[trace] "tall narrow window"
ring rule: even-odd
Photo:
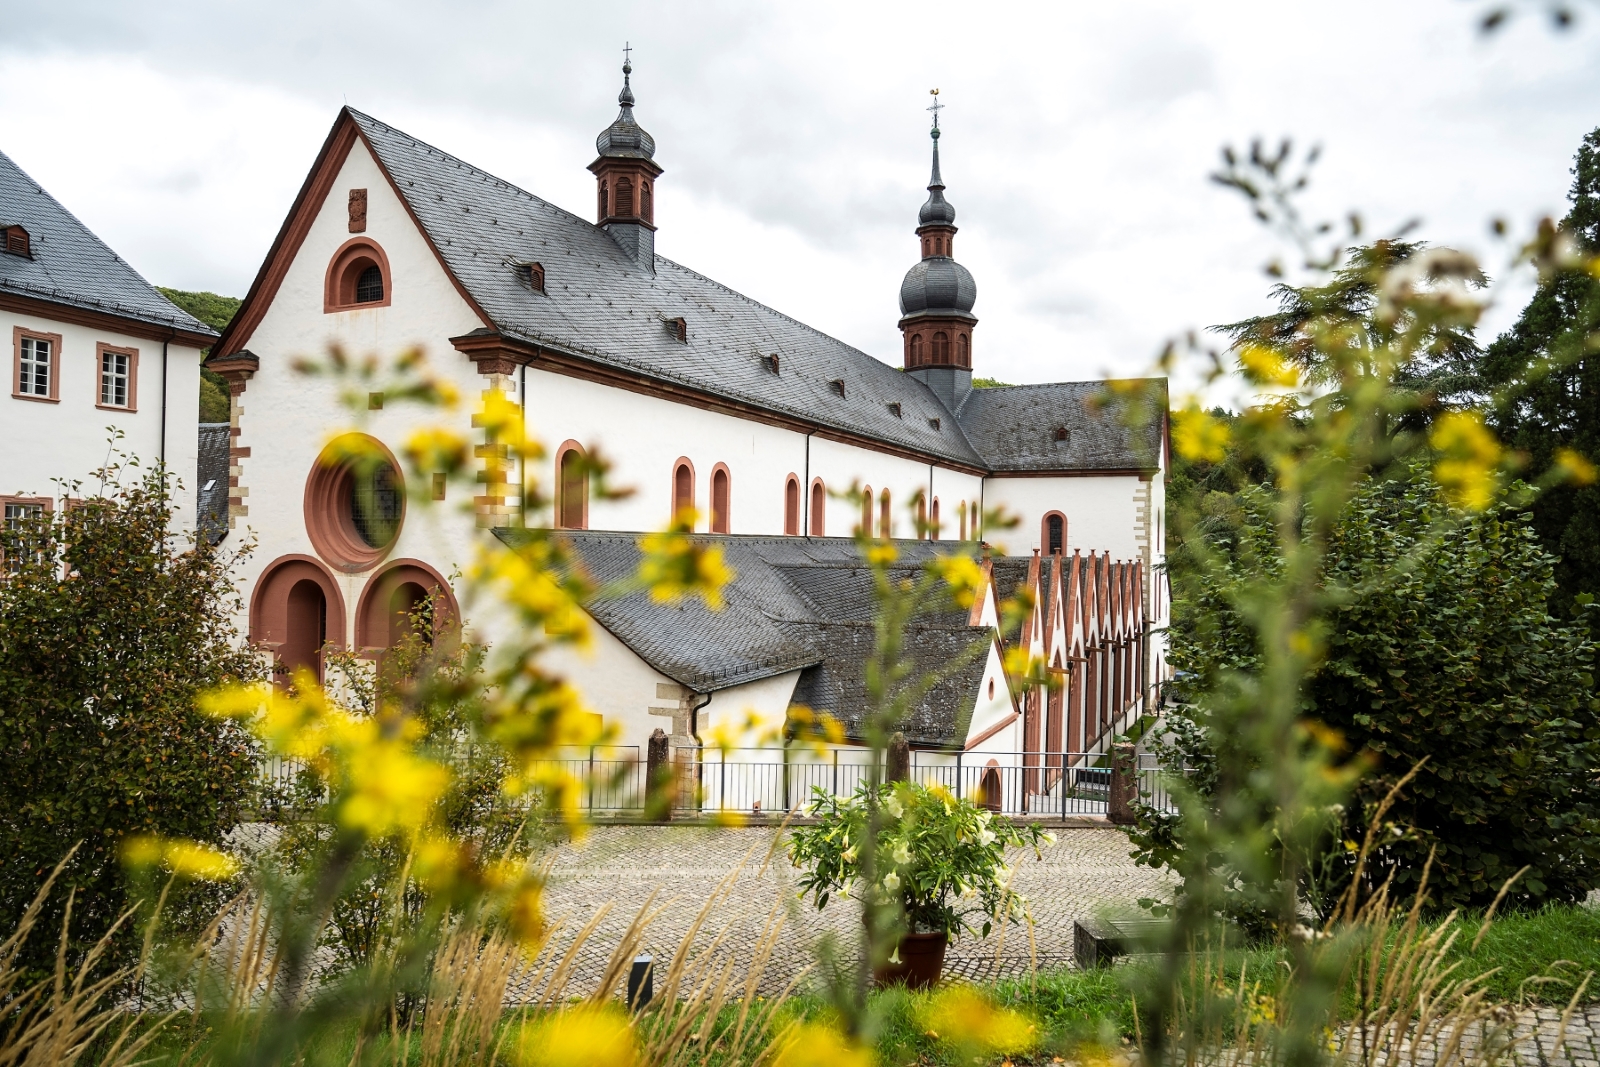
[[[22,336],[19,341],[18,372],[17,392],[22,396],[45,398],[52,397],[53,341],[42,338]]]
[[[963,541],[967,540],[967,510],[965,501],[960,501],[958,506],[959,537]]]
[[[1065,518],[1058,513],[1052,513],[1046,517],[1046,553],[1053,555],[1063,553],[1065,536]]]
[[[798,535],[800,531],[800,489],[798,479],[792,474],[786,479],[784,501],[784,534],[789,535]]]
[[[881,491],[879,501],[879,536],[884,539],[892,537],[892,521],[891,498],[889,490],[885,488]]]
[[[627,178],[619,178],[615,193],[615,209],[618,216],[626,217],[634,215],[633,198],[633,186],[631,180]]]
[[[674,521],[678,521],[680,517],[689,518],[682,514],[688,510],[692,510],[694,506],[694,494],[693,487],[694,477],[692,467],[685,461],[680,461],[675,470],[673,488],[673,513]]]
[[[599,216],[602,221],[609,215],[609,204],[608,185],[604,180],[599,183],[598,195],[599,199]]]
[[[933,500],[931,508],[931,520],[929,534],[929,540],[940,540],[940,504],[937,496]]]
[[[568,447],[560,453],[558,461],[558,525],[566,529],[587,529],[587,502],[588,480],[584,455],[577,447]]]
[[[0,528],[0,560],[4,561],[5,570],[10,573],[16,573],[29,555],[37,556],[44,531],[39,528],[48,508],[46,500],[11,499],[5,501],[3,507],[3,524]]]
[[[137,350],[123,350],[111,348],[102,344],[99,348],[99,406],[134,410],[136,404]]]
[[[825,513],[827,496],[824,483],[819,479],[813,482],[811,489],[809,524],[810,535],[816,537],[825,536]]]
[[[871,485],[864,487],[861,505],[862,509],[861,513],[860,532],[864,535],[870,537],[873,531],[873,517],[874,497]]]
[[[932,347],[932,360],[935,365],[948,365],[950,361],[949,340],[948,335],[942,331],[933,334]]]
[[[925,497],[919,497],[917,501],[916,513],[919,530],[918,534],[919,538],[924,538],[928,536],[927,532],[928,528],[928,519],[927,502]]]
[[[712,532],[725,534],[731,532],[730,517],[730,482],[728,470],[720,465],[713,472],[711,482],[711,528]]]
[[[650,183],[641,183],[640,192],[640,215],[646,223],[653,221],[653,197]]]
[[[919,365],[922,361],[924,357],[924,344],[922,334],[916,333],[911,336],[910,344],[911,352],[911,361],[913,366]]]
[[[971,367],[970,346],[969,336],[965,333],[958,335],[957,354],[957,361],[959,366],[966,367]]]

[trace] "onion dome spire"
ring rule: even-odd
[[[928,186],[929,197],[919,211],[919,226],[936,225],[954,225],[955,209],[944,198],[944,185],[940,171],[939,146],[940,130],[937,123],[937,113],[935,113],[934,125],[930,132],[932,143],[932,168],[930,182]]]
[[[619,113],[615,121],[598,135],[596,143],[598,153],[601,158],[612,158],[653,159],[655,143],[651,135],[639,126],[633,115],[635,100],[630,81],[632,68],[629,60],[626,56],[622,69],[624,76],[624,85],[618,96]]]

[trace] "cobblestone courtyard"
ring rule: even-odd
[[[732,875],[725,897],[712,908],[700,939],[706,943],[723,934],[718,952],[732,955],[743,969],[776,906],[787,916],[780,941],[762,979],[764,988],[779,990],[814,959],[813,944],[824,931],[833,930],[848,946],[860,922],[854,905],[847,900],[820,913],[809,903],[796,902],[795,873],[781,849],[773,851],[776,830],[693,827],[600,827],[580,845],[559,848],[546,900],[549,918],[565,925],[558,938],[570,939],[606,901],[614,904],[581,949],[573,978],[574,991],[587,990],[600,976],[612,950],[654,890],[662,910],[647,931],[643,944],[661,960],[675,953],[708,898]],[[1014,852],[1015,887],[1027,897],[1034,921],[1031,945],[1027,926],[1014,926],[984,939],[963,938],[949,946],[947,973],[977,978],[1028,971],[1031,956],[1042,966],[1060,966],[1071,959],[1073,921],[1108,907],[1131,907],[1139,897],[1152,895],[1162,886],[1161,876],[1131,863],[1126,837],[1119,830],[1094,828],[1058,830],[1059,842],[1037,861],[1031,851]]]

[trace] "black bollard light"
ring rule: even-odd
[[[653,957],[649,954],[641,954],[633,960],[628,977],[627,998],[630,1009],[637,1012],[647,1008],[653,999]]]

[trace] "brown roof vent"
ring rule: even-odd
[[[546,292],[545,277],[545,270],[541,264],[535,261],[522,261],[513,263],[513,268],[520,282],[526,287],[533,291],[542,293]]]
[[[29,233],[21,225],[9,225],[0,230],[3,235],[3,248],[6,253],[26,258],[31,258],[31,242]]]
[[[902,405],[898,402],[892,402],[888,404],[889,411],[897,418],[902,418]]]
[[[1061,444],[1069,443],[1070,439],[1070,430],[1066,427],[1057,427],[1053,433],[1053,442]]]
[[[764,363],[772,374],[780,374],[780,357],[776,352],[762,357]]]
[[[830,384],[833,391],[840,397],[846,397],[846,389],[844,379],[831,379]]]
[[[687,326],[686,319],[682,317],[677,317],[664,320],[664,325],[668,332],[672,334],[679,343],[687,344]]]
[[[940,430],[941,426],[941,418],[935,417],[928,420],[930,428],[936,431]]]

